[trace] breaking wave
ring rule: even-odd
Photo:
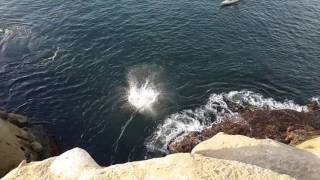
[[[184,110],[180,112],[172,114],[164,120],[164,122],[160,125],[158,127],[151,137],[146,141],[146,146],[149,151],[154,152],[154,151],[167,152],[167,147],[170,142],[176,137],[184,134],[188,132],[196,131],[200,131],[214,123],[218,123],[222,121],[225,117],[229,117],[234,116],[238,114],[237,112],[233,112],[226,101],[229,101],[234,104],[248,108],[253,109],[259,109],[263,108],[274,109],[288,109],[295,110],[301,112],[307,112],[308,110],[307,106],[303,106],[296,104],[290,100],[286,100],[282,102],[279,102],[271,98],[265,98],[260,94],[249,91],[243,91],[232,91],[228,93],[215,94],[211,94],[206,104],[199,107],[195,109],[190,109]],[[312,99],[312,101],[320,101],[317,99]]]

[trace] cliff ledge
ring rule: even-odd
[[[12,179],[227,179],[291,179],[295,178],[300,179],[318,179],[320,170],[320,152],[319,148],[320,138],[316,138],[303,143],[301,146],[294,147],[268,139],[256,139],[247,137],[240,135],[227,135],[223,133],[218,133],[217,135],[199,144],[193,149],[191,153],[182,153],[172,154],[162,158],[156,158],[148,160],[133,162],[105,167],[99,167],[87,152],[79,148],[75,148],[64,153],[59,156],[50,158],[42,161],[27,163],[24,160],[20,165],[5,176],[3,180]]]

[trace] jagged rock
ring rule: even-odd
[[[223,133],[219,133],[212,138],[202,142],[192,150],[192,154],[200,154],[204,156],[238,161],[269,169],[279,173],[284,173],[298,179],[315,180],[319,180],[320,164],[320,156],[313,153],[290,146],[268,139],[259,140],[239,135],[227,135]]]
[[[168,150],[173,153],[182,152],[190,152],[192,149],[194,147],[202,141],[206,139],[207,138],[202,137],[199,132],[191,132],[183,136],[179,136],[175,139],[173,139],[173,140],[168,147]],[[182,142],[184,143],[181,143]]]
[[[317,130],[312,127],[308,126],[298,127],[291,126],[287,129],[287,133],[286,140],[288,140],[289,141],[291,145],[296,145],[307,140],[312,138],[315,136],[320,135],[320,130]]]
[[[313,101],[308,104],[307,105],[309,111],[315,111],[320,110],[320,105],[317,101]]]
[[[234,135],[238,134],[261,139],[268,138],[287,144],[296,145],[315,136],[320,135],[320,111],[306,112],[299,112],[292,110],[274,110],[262,109],[264,110],[242,111],[240,115],[224,121],[218,124],[213,124],[211,128],[206,129],[199,133],[192,132],[171,142],[167,148],[172,152],[190,152],[192,148],[202,141],[210,138],[220,132],[224,132],[228,134]]]
[[[62,155],[39,162],[23,163],[4,177],[3,180],[12,179],[53,179],[106,179],[110,180],[127,179],[166,180],[179,179],[227,179],[246,179],[250,180],[263,179],[267,180],[280,179],[292,179],[291,177],[283,174],[276,173],[270,170],[255,166],[246,164],[239,162],[212,158],[195,154],[183,153],[169,155],[165,157],[152,159],[148,160],[115,165],[105,168],[99,167],[90,156],[87,152],[79,148],[75,148],[62,154]]]

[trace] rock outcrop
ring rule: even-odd
[[[203,156],[196,154],[182,153],[170,155],[163,158],[157,158],[149,160],[116,165],[105,168],[99,167],[91,158],[87,152],[79,148],[75,148],[57,157],[40,162],[32,162],[28,164],[24,162],[17,168],[4,177],[3,180],[10,179],[79,179],[107,179],[111,180],[122,179],[151,179],[149,180],[164,179],[224,179],[228,176],[228,179],[250,179],[254,180],[259,179],[291,179],[291,177],[274,172],[270,170],[251,165],[246,164],[239,162],[212,158]]]
[[[29,120],[24,116],[12,113],[7,113],[4,109],[0,109],[0,161],[1,159],[0,168],[0,177],[4,176],[8,172],[19,165],[23,160],[31,161],[40,160],[47,158],[56,154],[50,150],[52,150],[49,138],[45,136],[41,127],[37,125],[31,125]]]
[[[319,144],[320,138],[313,139],[302,144],[298,148],[287,145],[268,139],[264,139],[260,140],[239,135],[227,135],[223,133],[219,133],[212,138],[197,145],[192,151],[192,153],[180,153],[169,155],[165,157],[104,167],[97,165],[87,152],[78,148],[73,149],[58,156],[43,161],[30,163],[22,162],[19,167],[13,170],[4,177],[3,180],[12,179],[111,179],[176,179],[273,179],[298,179],[315,180],[319,178],[320,166]]]
[[[299,112],[292,110],[271,110],[267,109],[253,110],[242,110],[239,111],[239,115],[228,119],[218,124],[213,124],[212,127],[206,129],[201,132],[191,132],[175,139],[170,143],[168,149],[172,152],[190,152],[198,144],[203,141],[212,137],[218,133],[222,132],[233,135],[241,135],[261,139],[268,138],[287,144],[296,145],[304,141],[320,135],[320,110],[308,112]]]

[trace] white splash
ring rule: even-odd
[[[129,82],[130,85],[128,93],[128,102],[133,106],[139,111],[143,111],[147,110],[152,111],[152,108],[155,102],[157,102],[158,98],[160,94],[153,86],[152,83],[149,82],[149,80],[146,80],[145,83],[139,86],[137,82]]]

